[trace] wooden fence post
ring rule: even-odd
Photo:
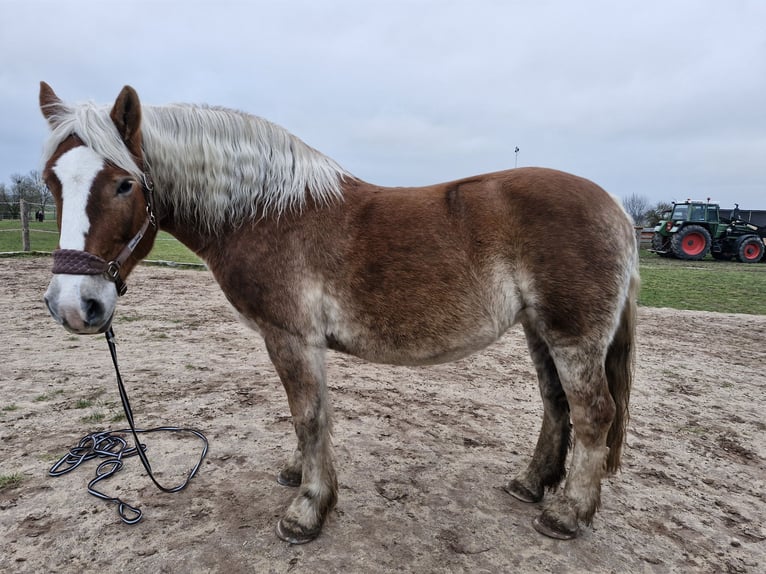
[[[22,249],[26,252],[30,251],[29,226],[29,220],[28,213],[25,200],[20,198],[20,213],[22,228]]]

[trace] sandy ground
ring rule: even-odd
[[[521,330],[514,330],[489,349],[461,362],[429,368],[392,368],[333,354],[327,365],[335,420],[334,440],[340,486],[340,502],[319,539],[306,546],[291,546],[277,539],[273,525],[293,493],[275,482],[275,474],[295,446],[286,401],[259,337],[237,323],[208,272],[142,267],[135,272],[115,322],[121,364],[139,426],[177,425],[199,427],[210,440],[210,452],[197,478],[180,494],[163,494],[152,486],[136,458],[129,459],[124,470],[101,487],[141,507],[145,518],[134,527],[120,523],[114,506],[88,495],[85,484],[95,475],[95,460],[58,479],[46,475],[51,465],[89,431],[123,428],[111,364],[103,337],[74,337],[53,323],[40,301],[50,275],[48,259],[0,259],[0,299],[5,317],[0,368],[0,475],[22,474],[21,484],[0,489],[0,572],[510,572],[766,572],[766,418],[764,414],[766,317],[641,309],[637,374],[631,408],[632,416],[622,472],[604,482],[601,512],[576,541],[547,540],[530,526],[539,509],[513,500],[500,486],[527,462],[537,435],[542,410]],[[146,439],[149,457],[163,480],[172,484],[194,464],[198,442],[154,435]]]

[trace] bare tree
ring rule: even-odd
[[[663,219],[663,213],[672,210],[673,205],[672,203],[660,201],[656,205],[652,207],[646,212],[645,216],[647,225],[651,226],[655,226]]]
[[[26,175],[14,174],[11,177],[12,184],[10,190],[6,194],[10,202],[18,204],[20,199],[24,199],[31,209],[32,205],[38,206],[43,213],[52,199],[50,192],[47,188],[43,181],[40,172],[33,170]],[[18,213],[18,208],[15,212]]]
[[[53,198],[51,193],[44,181],[40,172],[36,170],[31,170],[28,175],[39,198],[37,201],[41,206],[43,211],[44,211]]]
[[[645,225],[646,214],[650,207],[648,199],[644,196],[634,193],[629,196],[622,199],[623,206],[627,212],[632,218],[635,225]]]
[[[4,183],[0,182],[0,219],[12,219],[18,210],[18,205],[13,203],[11,199],[9,190]]]

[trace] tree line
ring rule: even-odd
[[[30,211],[40,212],[44,215],[47,208],[51,207],[53,203],[52,196],[42,179],[41,173],[35,169],[25,175],[17,174],[12,174],[10,186],[0,182],[0,219],[20,219],[21,199],[26,202],[28,213],[25,215],[30,216]]]
[[[623,206],[634,222],[635,226],[653,227],[657,225],[662,218],[663,212],[668,211],[672,209],[672,203],[661,201],[652,206],[647,198],[635,193],[622,199]]]

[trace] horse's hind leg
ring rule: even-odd
[[[537,372],[540,391],[544,408],[542,425],[533,457],[526,470],[519,474],[508,483],[505,490],[518,499],[527,502],[539,502],[543,497],[545,488],[555,488],[566,475],[565,464],[570,442],[569,406],[555,365],[549,351],[548,346],[528,323],[523,322],[528,348]]]
[[[283,474],[300,485],[300,489],[277,526],[277,534],[284,540],[294,544],[309,542],[318,536],[325,520],[337,501],[337,481],[331,455],[330,414],[325,382],[324,349],[309,346],[299,337],[280,331],[264,335],[269,355],[285,387],[298,441],[298,448]],[[295,476],[300,471],[300,477]]]
[[[604,366],[605,351],[596,345],[577,347],[552,348],[551,353],[569,403],[570,415],[574,430],[574,449],[569,473],[563,491],[559,491],[546,505],[541,515],[534,523],[536,530],[551,537],[566,539],[576,536],[579,520],[589,524],[600,502],[601,480],[605,473],[608,449],[606,445],[607,435],[615,415],[615,404],[608,387]]]

